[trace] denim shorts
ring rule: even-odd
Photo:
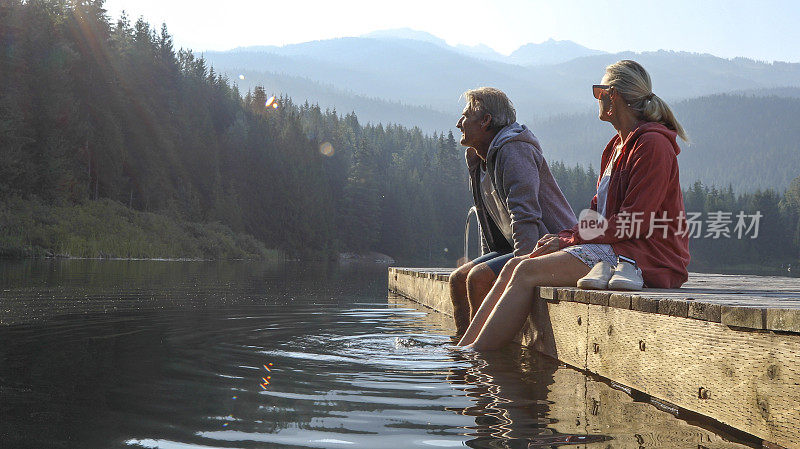
[[[611,263],[614,267],[617,263],[617,256],[614,252],[610,244],[580,244],[563,248],[561,251],[565,252],[579,259],[591,268],[601,261],[605,261]]]
[[[505,264],[513,257],[513,253],[502,254],[498,252],[491,252],[477,258],[472,261],[475,265],[482,263],[486,263],[492,270],[496,275],[500,275],[499,274]]]

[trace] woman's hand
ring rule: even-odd
[[[536,246],[532,253],[528,256],[531,258],[537,257],[543,255],[552,253],[558,251],[560,248],[560,242],[558,236],[554,234],[546,234],[538,241]]]

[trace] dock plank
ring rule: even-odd
[[[771,276],[762,277],[691,273],[689,281],[679,289],[647,289],[637,292],[611,291],[590,291],[574,288],[540,287],[538,291],[541,298],[550,300],[571,301],[608,306],[717,322],[722,322],[722,307],[727,307],[725,325],[791,332],[800,332],[800,279]],[[452,268],[391,268],[389,272],[404,273],[423,280],[417,288],[425,288],[426,280],[434,279],[446,283]],[[443,313],[451,314],[451,307],[440,300]]]
[[[613,447],[636,449],[647,448],[672,449],[693,448],[721,449],[746,448],[747,446],[725,440],[719,436],[705,429],[691,425],[667,412],[659,409],[646,402],[635,402],[624,392],[610,387],[603,382],[589,381],[586,385],[586,427],[591,431],[606,432],[619,435],[614,441]],[[600,446],[605,449],[609,446]]]
[[[725,424],[787,447],[798,447],[800,443],[800,354],[800,335],[778,335],[768,332],[745,332],[717,323],[604,307],[589,309],[589,323],[599,323],[589,327],[589,346],[597,349],[588,353],[587,370],[700,414],[711,417]]]
[[[532,347],[536,350],[569,365],[582,370],[586,369],[587,346],[586,342],[588,335],[586,323],[588,319],[588,305],[574,302],[559,302],[537,301],[536,308],[529,318],[521,333],[521,344]]]
[[[706,429],[693,425],[647,403],[635,401],[625,392],[613,388],[604,382],[586,378],[585,374],[572,370],[557,370],[553,375],[553,384],[549,386],[549,393],[547,399],[560,406],[549,411],[557,420],[552,425],[553,429],[564,434],[605,434],[614,435],[613,445],[609,446],[609,442],[601,442],[575,447],[590,449],[635,449],[648,448],[671,449],[696,448],[719,449],[746,449],[748,446],[726,440],[722,437]],[[574,388],[582,383],[584,388]]]

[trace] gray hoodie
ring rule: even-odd
[[[530,253],[541,236],[548,233],[556,233],[562,230],[572,228],[577,222],[575,215],[552,175],[545,160],[538,140],[528,128],[515,122],[501,129],[490,144],[486,160],[487,172],[500,198],[504,200],[510,214],[513,242],[509,242],[513,247],[514,256],[518,256]],[[479,184],[473,183],[473,189],[480,188]]]

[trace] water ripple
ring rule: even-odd
[[[516,448],[584,445],[609,438],[599,432],[610,428],[622,439],[638,433],[649,435],[661,428],[696,436],[703,443],[720,438],[632,400],[613,389],[545,359],[531,358],[518,348],[491,356],[453,350],[451,320],[385,295],[385,267],[347,271],[325,267],[313,270],[291,265],[143,262],[139,264],[77,264],[85,270],[55,278],[18,275],[21,285],[5,285],[0,305],[12,311],[0,329],[0,447],[162,448],[166,449],[256,447],[328,448],[349,447],[380,449],[453,447]],[[604,415],[591,415],[590,391],[604,398]]]

